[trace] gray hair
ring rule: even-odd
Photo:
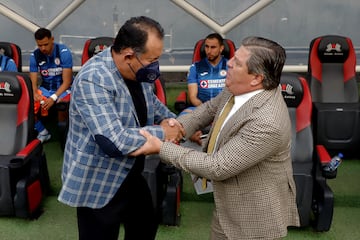
[[[277,43],[271,40],[260,37],[251,36],[244,39],[241,44],[251,53],[247,63],[249,74],[261,74],[264,76],[263,85],[264,89],[269,90],[275,88],[279,85],[282,71],[283,67],[285,63],[286,57],[285,49]]]

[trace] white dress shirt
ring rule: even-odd
[[[265,90],[264,89],[261,89],[257,90],[240,95],[234,97],[234,104],[228,115],[224,121],[223,125],[222,123],[221,130],[223,127],[226,123],[237,110],[252,97],[261,92]],[[218,139],[217,139],[216,140],[215,146],[216,146]],[[218,138],[219,134],[220,135],[219,133],[217,137]]]

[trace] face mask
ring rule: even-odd
[[[160,76],[159,63],[160,62],[156,61],[146,66],[143,65],[143,67],[139,69],[136,73],[136,80],[139,82],[143,82],[154,83],[156,79],[158,79]],[[141,63],[140,60],[139,62]]]

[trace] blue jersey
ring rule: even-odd
[[[0,72],[9,71],[13,72],[17,72],[18,70],[16,64],[13,59],[5,55],[0,55]]]
[[[45,55],[38,49],[33,52],[30,57],[30,72],[40,72],[42,79],[41,86],[48,90],[56,91],[62,83],[62,73],[64,68],[72,68],[73,66],[71,51],[63,44],[54,43],[54,47],[51,56]]]
[[[188,76],[187,80],[188,84],[197,83],[198,87],[198,92],[197,97],[203,102],[205,102],[212,98],[216,96],[221,92],[225,85],[225,81],[227,73],[227,60],[223,56],[219,63],[215,66],[213,66],[209,63],[207,57],[191,65]]]

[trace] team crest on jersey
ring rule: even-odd
[[[56,65],[60,65],[60,59],[59,58],[55,58],[55,61],[54,61]]]
[[[50,75],[49,74],[48,70],[42,70],[40,71],[42,76],[46,77]]]
[[[225,70],[221,70],[219,74],[221,74],[219,75],[223,77],[226,76],[227,72],[226,70]]]
[[[203,88],[208,88],[208,80],[201,80],[200,83],[200,87]]]

